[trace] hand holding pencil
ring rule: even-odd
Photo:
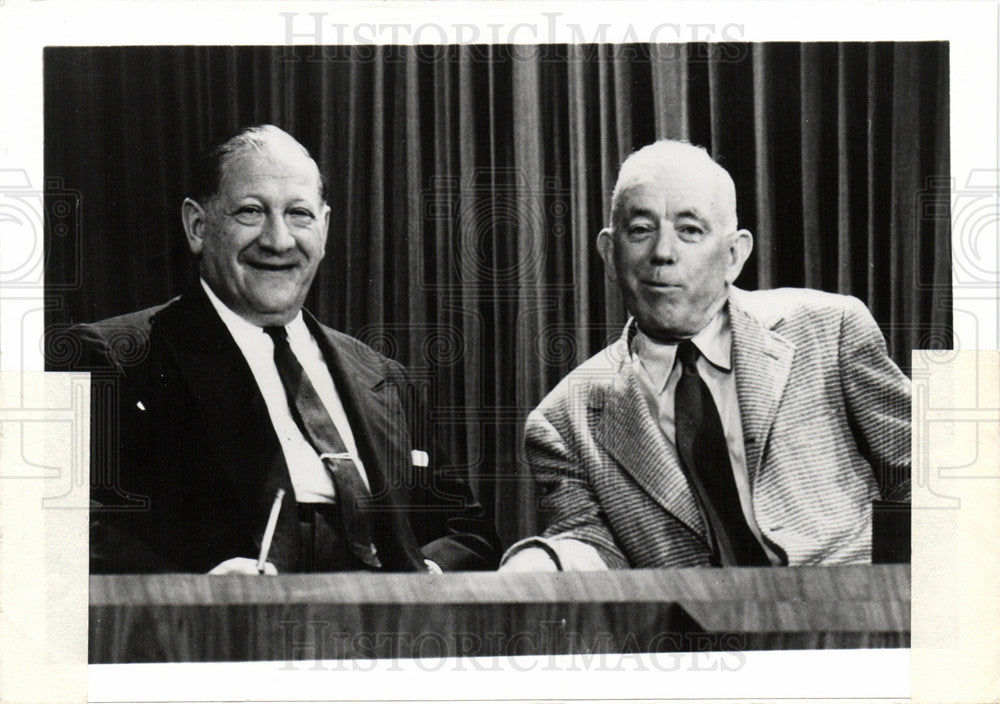
[[[284,489],[279,488],[276,494],[262,540],[260,552],[257,561],[242,557],[232,558],[221,563],[212,569],[208,574],[214,575],[231,574],[253,574],[274,575],[278,574],[276,567],[267,560],[281,508],[283,497],[285,493]]]
[[[224,561],[207,573],[210,575],[225,575],[234,574],[257,575],[278,575],[277,568],[270,562],[265,563],[263,574],[257,570],[258,561],[254,558],[236,557]]]

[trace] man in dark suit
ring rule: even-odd
[[[618,341],[567,375],[528,418],[525,430],[525,452],[552,520],[544,535],[516,543],[505,556],[504,570],[535,570],[655,567],[838,564],[871,561],[873,500],[908,500],[910,468],[910,382],[888,358],[883,337],[862,302],[850,297],[803,289],[742,291],[732,286],[752,249],[751,233],[738,227],[733,179],[701,149],[682,142],[661,141],[637,151],[623,163],[612,199],[611,224],[598,235],[597,246],[611,279],[619,285],[631,318]]]
[[[359,570],[471,570],[495,568],[498,555],[496,530],[459,475],[441,472],[427,417],[411,399],[424,397],[408,380],[404,368],[354,339],[320,324],[302,306],[325,251],[330,210],[325,202],[321,174],[305,148],[281,129],[267,125],[242,131],[206,155],[199,168],[196,192],[182,204],[182,217],[188,243],[199,262],[200,281],[186,293],[161,306],[76,328],[83,356],[72,368],[92,370],[95,381],[91,546],[91,572],[183,571],[258,574],[257,557],[279,488],[285,493],[264,572]]]

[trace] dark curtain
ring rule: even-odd
[[[482,501],[493,508],[503,537],[509,541],[540,528],[530,478],[517,446],[525,415],[563,375],[617,336],[626,317],[619,295],[607,282],[592,240],[608,218],[609,195],[622,158],[658,137],[682,138],[706,147],[736,179],[740,223],[755,233],[756,249],[737,284],[747,288],[804,286],[852,294],[867,302],[886,335],[893,358],[908,371],[910,349],[951,347],[947,43],[308,47],[150,47],[48,48],[45,52],[45,164],[48,187],[63,194],[49,205],[49,217],[72,226],[49,229],[46,246],[49,331],[153,305],[184,290],[196,279],[178,217],[197,152],[242,125],[269,122],[285,128],[312,151],[328,181],[332,214],[327,256],[306,304],[325,322],[360,338],[422,375],[435,393],[439,431],[455,465],[469,468]],[[67,202],[76,209],[68,218],[54,213]]]

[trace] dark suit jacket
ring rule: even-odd
[[[207,571],[227,558],[256,556],[277,487],[287,492],[269,559],[283,572],[291,568],[297,548],[298,527],[288,469],[262,397],[244,357],[199,285],[189,293],[157,307],[73,329],[80,354],[72,369],[93,372],[91,572]],[[494,569],[499,545],[494,527],[460,475],[439,471],[429,420],[417,401],[427,395],[409,384],[403,368],[353,338],[326,327],[306,313],[306,322],[321,347],[354,433],[373,494],[372,510],[376,546],[386,570],[424,570],[424,556],[448,570]],[[428,467],[414,466],[412,450],[428,452]]]

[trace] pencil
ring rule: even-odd
[[[260,574],[264,574],[264,568],[272,542],[285,490],[279,487],[275,497],[266,526],[263,537],[257,565],[257,569]]]

